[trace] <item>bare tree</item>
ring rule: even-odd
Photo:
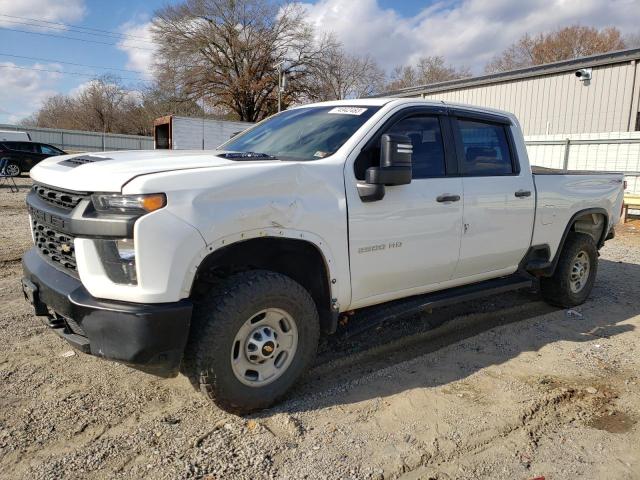
[[[202,116],[206,113],[194,100],[183,97],[181,91],[168,81],[156,81],[150,85],[137,88],[125,87],[116,76],[104,76],[92,80],[86,84],[74,95],[56,95],[46,99],[39,110],[20,123],[26,126],[36,126],[48,128],[58,128],[140,135],[153,135],[153,121],[158,117],[171,114],[193,116]]]
[[[576,58],[623,49],[626,45],[619,30],[614,27],[608,27],[598,31],[598,28],[573,25],[545,34],[540,34],[534,37],[526,34],[496,57],[484,68],[487,73],[491,73],[505,71],[564,60]]]
[[[132,93],[123,86],[117,77],[106,75],[91,81],[81,90],[73,100],[76,107],[76,121],[83,125],[85,129],[94,131],[113,132],[122,132],[122,112],[134,108],[136,100]]]
[[[131,90],[125,88],[117,77],[106,75],[92,80],[82,86],[79,92],[74,95],[57,95],[50,97],[44,101],[42,106],[32,118],[32,122],[42,127],[76,129],[117,133],[125,133],[126,127],[123,121],[123,112],[128,111],[136,107],[137,101]]]
[[[223,107],[235,113],[240,120],[257,121],[274,112],[278,84],[277,65],[280,64],[287,70],[291,87],[284,96],[285,105],[294,101],[302,89],[297,88],[308,74],[309,66],[318,61],[323,51],[332,47],[328,36],[316,41],[312,28],[306,23],[304,11],[298,4],[279,5],[268,0],[185,0],[180,4],[166,7],[157,12],[153,30],[156,41],[160,44],[159,61],[160,71],[166,67],[176,73],[176,78],[183,92],[192,98],[200,98],[210,105]]]
[[[469,67],[461,67],[457,68],[447,64],[444,58],[440,56],[426,56],[419,59],[416,66],[407,65],[395,67],[391,74],[391,80],[387,86],[388,90],[395,90],[420,85],[432,84],[472,76]]]
[[[302,87],[310,101],[323,101],[365,97],[381,91],[384,84],[385,74],[370,55],[360,56],[347,54],[340,45],[325,50],[317,61],[309,69],[309,74],[306,82]]]
[[[69,96],[59,94],[50,97],[44,100],[42,105],[39,110],[21,123],[39,127],[50,128],[79,129],[79,123],[76,116],[76,110],[72,100]]]

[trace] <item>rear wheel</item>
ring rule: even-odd
[[[596,277],[598,262],[598,252],[592,237],[586,234],[571,232],[567,238],[555,271],[552,277],[541,279],[541,287],[542,295],[548,303],[563,307],[571,307],[584,303],[590,294]]]
[[[10,161],[5,168],[5,174],[13,177],[17,177],[20,175],[21,171],[20,166],[16,163],[12,161]]]
[[[184,371],[190,378],[191,382],[220,407],[232,412],[243,413],[268,407],[282,397],[307,368],[315,356],[319,334],[319,321],[314,301],[303,287],[288,277],[277,273],[259,270],[234,274],[221,281],[211,293],[195,303],[189,343],[185,354]]]

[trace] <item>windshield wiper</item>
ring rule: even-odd
[[[231,159],[267,159],[274,160],[278,158],[268,154],[256,152],[227,152],[229,153],[220,154],[219,156],[224,158]]]

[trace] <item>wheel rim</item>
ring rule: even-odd
[[[7,165],[5,169],[5,173],[10,176],[17,176],[20,174],[20,170],[18,166],[16,164],[10,163],[12,164]]]
[[[296,323],[292,316],[283,310],[274,308],[268,308],[257,313],[247,320],[238,331],[231,348],[231,362],[233,373],[239,381],[246,385],[254,387],[261,387],[274,381],[282,375],[289,367],[295,355],[298,344],[298,331]]]
[[[589,278],[590,268],[589,255],[584,251],[580,251],[574,258],[571,269],[569,282],[571,291],[574,293],[578,293],[583,290]]]

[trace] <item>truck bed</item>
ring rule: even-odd
[[[621,212],[623,193],[622,183],[624,178],[623,174],[615,172],[553,169],[532,166],[536,191],[536,213],[533,236],[532,245],[549,245],[552,259],[565,232],[565,227],[570,224],[572,217],[576,214],[587,210],[594,213],[605,213],[609,223],[602,228],[607,229],[617,222]]]

